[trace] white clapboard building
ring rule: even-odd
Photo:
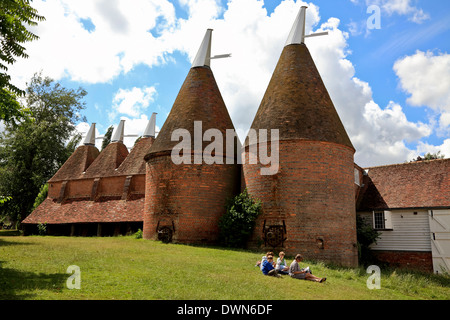
[[[357,203],[357,213],[372,223],[374,229],[380,231],[380,236],[376,244],[372,245],[372,249],[377,258],[394,266],[432,271],[436,273],[450,273],[450,158],[425,161],[417,161],[400,164],[366,168],[355,167],[355,179]]]

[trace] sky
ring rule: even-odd
[[[97,137],[102,137],[110,125],[117,126],[121,119],[125,119],[125,144],[131,149],[137,136],[142,134],[152,113],[156,112],[157,131],[163,126],[207,29],[212,28],[212,55],[231,53],[231,58],[211,60],[211,68],[239,137],[243,141],[256,113],[300,6],[306,5],[306,34],[328,31],[328,35],[305,40],[338,113],[356,150],[355,163],[363,167],[402,163],[429,152],[441,152],[447,159],[450,154],[450,0],[320,0],[307,2],[290,0],[76,0],[33,0],[32,5],[46,20],[29,29],[41,38],[25,45],[29,59],[19,59],[8,71],[15,85],[23,89],[34,73],[39,72],[59,82],[67,88],[84,88],[88,93],[85,99],[86,109],[82,111],[88,122],[77,123],[77,130],[85,135],[91,123],[96,123]],[[101,147],[101,138],[96,144]]]

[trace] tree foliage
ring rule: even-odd
[[[436,152],[438,153],[433,153],[433,154],[429,152],[423,156],[424,157],[418,156],[415,160],[414,158],[411,162],[423,161],[439,159],[444,159],[445,157],[445,155],[440,153],[440,151]]]
[[[7,74],[8,69],[8,65],[12,65],[16,61],[16,57],[24,58],[28,58],[28,54],[25,51],[24,43],[38,39],[38,36],[27,29],[27,26],[36,26],[38,22],[46,19],[37,13],[36,9],[32,8],[29,0],[0,0],[0,120],[8,122],[28,116],[28,110],[24,109],[18,101],[18,96],[22,96],[25,92],[12,84],[10,75]]]
[[[378,231],[375,230],[369,222],[359,215],[356,216],[357,236],[358,252],[359,262],[364,265],[373,263],[374,258],[372,257],[370,246],[375,243],[380,235]]]
[[[10,76],[5,72],[9,69],[7,65],[11,65],[15,62],[17,57],[24,58],[28,58],[28,55],[25,51],[24,43],[38,39],[39,37],[27,29],[27,26],[36,26],[38,21],[42,21],[46,19],[38,14],[37,10],[30,6],[31,0],[0,0],[0,67],[4,72],[0,72],[0,88],[7,88],[18,94],[23,94],[22,90],[19,89],[10,83]]]
[[[254,200],[245,189],[242,193],[227,201],[226,212],[221,218],[219,222],[219,242],[223,245],[228,247],[243,248],[245,247],[246,243],[254,229],[256,219],[261,212],[261,204],[259,200]]]
[[[86,120],[80,116],[80,111],[85,108],[85,104],[82,100],[87,93],[81,88],[74,90],[65,88],[51,79],[40,74],[35,74],[27,86],[25,102],[33,115],[15,125],[7,124],[5,130],[0,136],[0,195],[11,197],[9,201],[3,204],[3,211],[14,219],[24,219],[30,212],[40,188],[44,184],[55,174],[57,170],[67,159],[75,148],[76,142],[68,143],[75,131],[75,122]]]
[[[42,185],[37,196],[33,205],[32,211],[33,210],[34,210],[47,198],[48,192],[48,183]]]
[[[0,120],[7,122],[11,122],[15,119],[21,119],[27,115],[27,110],[24,109],[18,101],[18,96],[14,93],[7,89],[0,88]]]

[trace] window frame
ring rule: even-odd
[[[391,211],[381,210],[374,210],[372,213],[373,225],[373,229],[376,230],[380,231],[387,230],[393,230],[392,219]],[[381,214],[381,217],[378,215]]]

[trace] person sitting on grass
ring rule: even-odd
[[[256,265],[254,265],[260,267],[261,271],[262,270],[263,262],[267,260],[267,256],[272,255],[273,257],[273,252],[270,251],[266,253],[267,254],[263,256],[261,260],[262,261],[257,261]]]
[[[282,250],[280,253],[279,251],[279,258],[277,258],[276,266],[275,269],[281,274],[286,274],[286,276],[289,272],[288,273],[289,268],[286,264],[285,258],[285,254]]]
[[[268,255],[266,260],[262,262],[262,267],[261,269],[264,275],[274,276],[277,277],[281,277],[275,269],[272,255]]]
[[[303,269],[300,268],[299,264],[303,259],[302,255],[301,254],[297,254],[294,260],[291,264],[289,270],[289,275],[293,278],[298,279],[302,279],[314,281],[322,283],[327,280],[325,279],[327,278],[320,278],[313,275],[309,272],[307,270]]]

